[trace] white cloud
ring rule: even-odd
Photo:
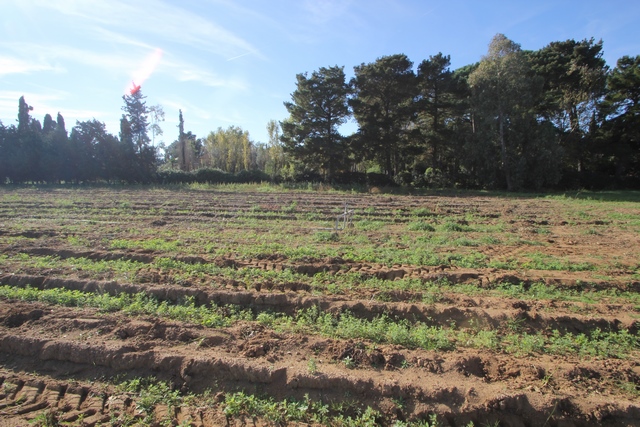
[[[228,79],[222,78],[214,74],[185,63],[179,64],[175,63],[169,66],[176,68],[176,72],[174,75],[177,80],[183,82],[196,82],[211,87],[221,87],[242,90],[247,90],[247,84],[239,79],[232,78]]]
[[[51,8],[62,14],[81,19],[82,23],[89,24],[88,28],[104,35],[104,29],[95,24],[109,27],[123,29],[130,33],[141,34],[155,37],[160,40],[187,45],[192,48],[197,48],[227,57],[249,52],[261,56],[257,49],[248,42],[210,20],[181,8],[156,0],[141,0],[134,2],[91,0],[45,0],[35,2],[37,7]]]
[[[102,40],[104,42],[112,43],[116,43],[122,45],[127,45],[131,46],[138,47],[150,50],[156,49],[157,47],[141,41],[135,38],[129,37],[123,34],[108,30],[104,28],[98,27],[94,27],[93,30],[96,34],[98,40]]]
[[[11,100],[14,102],[17,114],[18,101],[21,96],[25,96],[25,101],[30,105],[64,99],[68,94],[63,91],[51,91],[47,93],[37,92],[25,92],[5,90],[0,92],[0,101],[6,101]]]
[[[42,71],[53,71],[60,72],[64,70],[59,67],[55,66],[41,60],[27,60],[19,58],[6,56],[0,56],[0,76],[12,74],[25,74]]]
[[[37,57],[45,63],[53,62],[58,60],[62,60],[66,62],[73,62],[107,70],[133,70],[138,64],[139,56],[130,51],[126,53],[112,53],[100,52],[77,48],[65,45],[21,42],[5,42],[0,45],[19,53],[29,58]],[[60,69],[60,67],[51,67],[48,69]],[[28,62],[25,60],[19,60],[23,62]]]
[[[347,0],[306,0],[304,4],[305,8],[310,14],[313,20],[322,23],[326,22],[336,17],[343,15],[350,7],[351,1]]]
[[[176,111],[182,110],[184,114],[188,113],[194,116],[199,119],[209,120],[212,116],[210,111],[200,108],[189,102],[183,99],[175,100],[163,99],[160,104]],[[171,122],[171,120],[167,120],[167,121]]]
[[[50,114],[55,118],[59,111],[64,117],[69,130],[74,125],[76,120],[87,120],[95,118],[101,121],[110,114],[103,111],[83,109],[62,108],[57,104],[69,96],[67,92],[54,90],[47,92],[29,92],[7,91],[0,91],[0,117],[13,118],[17,118],[18,112],[18,100],[23,95],[28,105],[32,106],[31,116],[41,121],[46,114]],[[11,124],[11,121],[3,121],[5,125]]]
[[[35,62],[31,63],[24,59],[5,57],[0,57],[0,68],[5,60],[8,65],[7,69],[25,72],[30,70],[37,71],[62,71],[61,67],[48,65],[53,62],[62,62],[67,68],[72,69],[71,63],[82,64],[112,75],[122,74],[124,79],[126,74],[126,84],[129,84],[129,80],[144,59],[149,53],[148,49],[149,45],[138,43],[133,39],[126,39],[129,44],[140,46],[142,49],[130,49],[123,51],[108,53],[62,45],[48,45],[22,42],[16,43],[0,43],[0,45],[16,52],[20,52],[27,57],[33,57],[42,58]],[[248,90],[248,82],[236,77],[222,77],[169,53],[165,52],[159,63],[155,72],[167,75],[180,82],[195,82],[211,87],[223,87],[236,90]]]

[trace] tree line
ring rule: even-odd
[[[55,121],[50,114],[46,114],[42,123],[29,114],[33,109],[22,96],[19,100],[17,126],[4,126],[0,121],[0,183],[24,183],[28,182],[41,183],[78,183],[98,181],[115,182],[135,182],[148,183],[154,180],[157,166],[156,151],[150,141],[148,134],[149,125],[144,97],[139,89],[123,97],[124,103],[119,137],[109,134],[104,124],[96,119],[76,123],[69,133],[62,115],[59,112]]]
[[[602,42],[592,40],[554,42],[537,51],[526,51],[503,35],[499,34],[492,39],[487,54],[477,63],[451,71],[450,57],[439,53],[421,62],[415,72],[413,64],[405,54],[384,56],[373,62],[354,67],[354,77],[347,83],[343,66],[323,67],[316,71],[297,75],[296,88],[286,106],[290,116],[281,123],[285,150],[299,167],[315,172],[330,181],[346,176],[357,177],[367,171],[380,172],[397,183],[424,186],[479,188],[498,188],[510,190],[554,188],[640,187],[640,105],[640,56],[620,58],[611,71],[602,57]],[[339,127],[354,118],[359,128],[353,135],[343,136]]]
[[[343,67],[335,66],[296,75],[296,89],[284,104],[289,114],[284,121],[267,123],[268,142],[253,142],[248,132],[236,126],[218,129],[201,138],[186,130],[183,114],[179,112],[178,138],[169,145],[154,143],[163,133],[160,124],[165,118],[161,106],[148,106],[139,86],[125,96],[118,137],[107,133],[104,123],[95,119],[79,122],[68,132],[62,115],[45,115],[42,123],[30,115],[32,109],[22,96],[18,103],[17,126],[0,124],[0,183],[49,182],[219,182],[273,180],[319,181],[379,185],[394,184],[430,187],[493,188],[506,190],[572,188],[640,188],[640,56],[620,58],[611,70],[602,57],[602,41],[589,40],[554,42],[537,51],[527,51],[500,33],[494,37],[481,61],[452,71],[450,57],[439,52],[415,66],[405,54],[388,55],[354,67],[354,76],[348,82]],[[351,120],[357,122],[357,131],[350,135],[341,134],[341,126]]]

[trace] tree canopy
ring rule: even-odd
[[[204,138],[189,132],[181,109],[176,138],[169,146],[155,140],[163,134],[164,111],[160,105],[148,107],[140,86],[124,97],[118,136],[110,135],[100,120],[79,121],[68,131],[62,114],[45,114],[41,122],[32,116],[33,109],[22,96],[18,101],[16,125],[0,123],[0,183],[49,182],[153,182],[159,172],[176,171],[175,179],[189,180],[203,168],[219,171],[198,175],[216,180],[225,174],[243,174],[254,179],[298,179],[337,182],[397,184],[434,187],[491,188],[508,190],[586,188],[640,188],[640,56],[622,56],[612,69],[603,60],[603,42],[592,39],[555,41],[535,51],[528,51],[502,34],[495,35],[481,61],[451,70],[451,57],[440,52],[415,64],[404,54],[387,55],[353,67],[353,77],[348,81],[343,67],[336,65],[296,75],[295,89],[284,105],[288,116],[279,122],[272,120],[267,125],[268,141],[254,142],[247,131],[237,126],[219,127]],[[353,134],[344,134],[344,125],[351,121],[358,125]]]
[[[287,151],[297,160],[303,163],[308,168],[322,173],[326,178],[331,179],[336,171],[344,169],[346,157],[350,156],[348,140],[340,134],[339,127],[347,121],[349,114],[349,109],[347,101],[350,90],[346,80],[343,67],[336,66],[327,68],[323,67],[312,73],[310,77],[305,74],[297,74],[296,91],[291,95],[292,101],[283,103],[289,113],[289,118],[281,123],[282,131],[281,139]]]

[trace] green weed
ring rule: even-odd
[[[426,222],[420,221],[416,222],[412,222],[408,224],[407,229],[410,231],[421,231],[434,232],[435,228],[430,224]]]
[[[336,242],[340,240],[340,236],[337,232],[323,231],[319,231],[314,234],[314,240],[318,242]]]

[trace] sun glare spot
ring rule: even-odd
[[[143,60],[139,67],[134,72],[132,75],[132,79],[131,84],[126,87],[125,94],[132,95],[139,91],[142,85],[151,75],[155,70],[160,62],[163,52],[160,48],[157,48]]]

